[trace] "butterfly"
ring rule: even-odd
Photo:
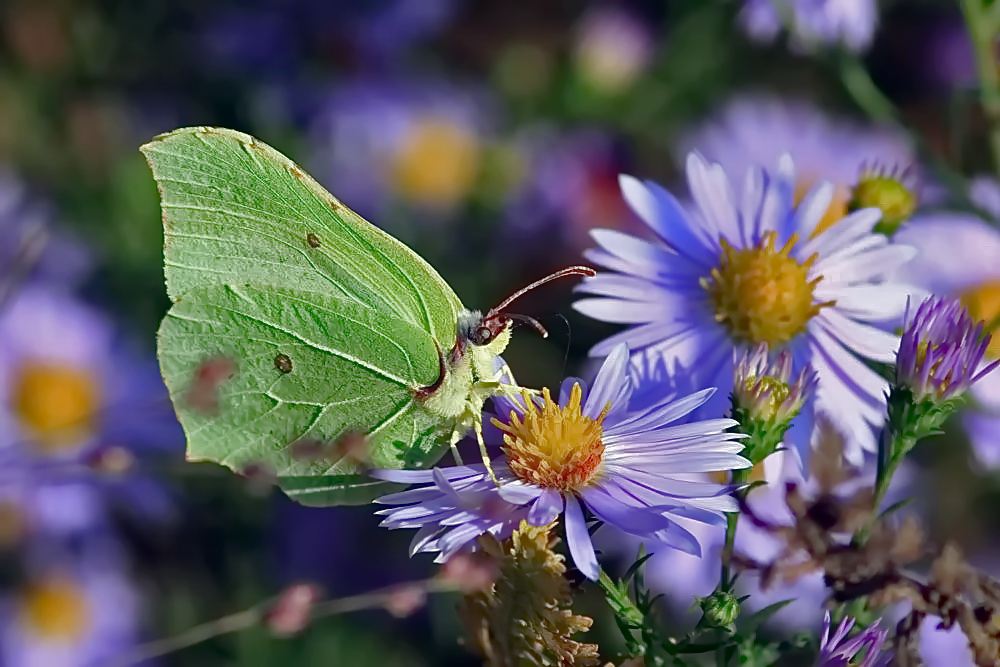
[[[588,267],[570,267],[532,283],[486,313],[466,309],[454,291],[427,262],[401,242],[356,215],[286,156],[247,134],[223,128],[193,127],[162,134],[141,147],[160,190],[164,227],[164,260],[167,294],[173,302],[158,331],[158,356],[163,376],[187,439],[187,459],[216,461],[237,471],[267,466],[288,496],[309,505],[365,503],[386,490],[386,484],[366,477],[365,466],[398,469],[430,466],[471,429],[480,434],[484,400],[511,387],[499,380],[508,373],[497,360],[511,337],[512,320],[522,319],[544,331],[533,319],[505,312],[512,301],[529,289],[564,275],[594,275]]]

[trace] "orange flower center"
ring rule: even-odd
[[[63,576],[57,576],[34,583],[22,595],[21,616],[26,626],[36,635],[44,639],[56,642],[70,642],[80,637],[87,629],[90,624],[85,594],[72,580]]]
[[[89,435],[93,429],[97,410],[100,400],[100,391],[96,380],[89,371],[55,362],[29,361],[22,364],[14,382],[12,397],[13,408],[23,425],[34,437],[36,446],[45,454],[53,454],[72,446]]]
[[[759,245],[751,248],[738,249],[721,239],[722,252],[719,265],[708,277],[701,280],[714,306],[716,321],[725,324],[734,338],[753,343],[765,342],[773,348],[788,342],[805,330],[809,321],[822,308],[835,302],[813,303],[813,292],[822,277],[808,278],[809,269],[816,259],[815,254],[801,264],[789,254],[799,238],[794,234],[781,249],[775,248],[776,232],[767,232]]]
[[[504,432],[504,451],[510,469],[521,479],[536,486],[573,492],[590,484],[598,474],[604,451],[602,423],[611,405],[606,407],[596,419],[584,415],[581,406],[582,390],[579,384],[574,384],[567,405],[562,407],[552,401],[549,391],[543,389],[543,401],[540,407],[529,394],[525,394],[526,410],[522,419],[512,410],[508,424],[493,418],[492,423]]]
[[[985,322],[984,332],[992,334],[992,338],[987,349],[987,355],[993,358],[1000,358],[1000,279],[988,281],[972,289],[965,291],[960,297],[961,302],[967,307],[972,318]]]
[[[395,185],[404,197],[432,206],[450,207],[456,205],[474,185],[480,158],[478,141],[471,131],[444,118],[430,116],[417,121],[390,161],[389,168]]]

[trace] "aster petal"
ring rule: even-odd
[[[889,246],[883,246],[871,251],[863,252],[856,251],[839,253],[822,258],[814,265],[812,273],[824,276],[824,280],[839,283],[851,284],[871,280],[895,273],[901,267],[912,260],[917,254],[917,250],[909,246],[893,244]],[[868,239],[864,239],[855,245],[867,244]]]
[[[822,181],[809,190],[806,195],[795,210],[793,228],[798,231],[802,239],[809,239],[817,226],[826,214],[833,200],[835,188],[833,183],[826,181]]]
[[[1000,278],[1000,266],[995,258],[1000,257],[1000,231],[976,216],[958,213],[930,213],[915,218],[901,228],[894,238],[896,242],[915,247],[919,252],[918,260],[902,268],[899,273],[899,279],[912,282],[941,293],[956,293],[990,280]]]
[[[893,334],[869,325],[863,324],[847,318],[836,309],[825,309],[815,321],[835,338],[843,342],[849,349],[865,358],[885,363],[891,363],[895,361],[896,353],[899,347],[899,337]]]
[[[646,323],[656,318],[659,307],[649,302],[640,302],[601,297],[603,298],[586,298],[578,300],[573,303],[573,308],[582,314],[600,321],[619,324],[631,324]]]
[[[409,484],[420,483],[430,483],[434,481],[434,469],[426,470],[404,470],[374,469],[369,471],[369,476],[386,481]],[[472,466],[451,466],[444,468],[438,468],[447,480],[456,480],[466,477],[475,477],[485,474],[485,466],[474,465]]]
[[[428,525],[419,529],[414,535],[409,546],[409,556],[411,557],[417,553],[436,550],[436,539],[443,531],[442,527],[435,525]]]
[[[532,502],[540,496],[543,492],[541,488],[527,483],[520,480],[516,480],[503,484],[496,489],[502,499],[516,505],[525,505]]]
[[[846,317],[868,321],[888,321],[898,319],[904,314],[907,300],[915,290],[910,286],[897,283],[871,284],[848,287],[839,285],[834,289],[825,289],[822,282],[815,288],[814,297],[817,301],[832,300],[836,302],[831,308],[841,311]],[[819,316],[823,315],[822,309]]]
[[[693,534],[685,528],[675,522],[671,522],[666,528],[654,534],[650,535],[650,539],[670,547],[697,557],[701,557],[702,553],[701,544]]]
[[[793,251],[797,257],[804,260],[814,254],[821,257],[832,254],[842,248],[871,233],[872,229],[882,216],[879,209],[870,208],[858,210],[844,217],[841,221],[825,230],[820,234],[807,240]]]
[[[597,418],[609,403],[614,408],[627,407],[628,397],[631,393],[631,385],[628,381],[629,349],[627,345],[623,343],[615,347],[602,364],[595,378],[591,390],[584,401],[583,413],[593,419]]]
[[[665,341],[670,341],[669,346],[683,356],[685,349],[699,344],[697,337],[703,328],[700,323],[675,319],[669,323],[653,322],[632,327],[611,336],[596,345],[588,352],[591,357],[604,357],[619,344],[626,343],[633,350],[640,350],[654,346],[666,345]],[[572,306],[576,309],[576,303]]]
[[[717,390],[712,387],[675,400],[659,408],[655,408],[647,412],[622,421],[608,428],[608,433],[623,433],[631,431],[647,430],[655,425],[671,423],[690,413],[705,403]]]
[[[973,450],[978,461],[988,469],[995,469],[1000,467],[1000,415],[996,416],[974,411],[968,411],[963,417],[963,424],[968,434]]]
[[[632,176],[620,175],[619,182],[623,196],[630,207],[668,246],[706,267],[714,258],[703,240],[699,238],[689,222],[689,217],[677,200],[668,192],[656,184],[648,181],[642,182]]]
[[[703,225],[710,237],[724,237],[737,246],[745,244],[728,178],[720,165],[708,162],[696,152],[688,156],[686,173],[691,196],[698,208],[704,215]]]
[[[547,489],[537,497],[530,509],[527,518],[528,522],[535,526],[544,526],[550,523],[563,511],[565,504],[563,496],[557,489]]]
[[[566,497],[565,512],[565,523],[567,546],[577,568],[591,581],[597,581],[599,574],[599,569],[595,551],[580,504],[575,496],[570,495]]]
[[[585,490],[581,498],[585,505],[601,520],[626,532],[640,536],[644,536],[666,528],[670,522],[664,515],[637,501],[632,497],[625,494],[615,495],[613,487],[592,487]]]

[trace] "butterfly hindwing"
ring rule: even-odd
[[[195,127],[180,129],[158,137],[142,147],[159,187],[164,220],[165,269],[168,295],[175,301],[198,287],[223,284],[253,284],[261,286],[292,287],[362,303],[387,316],[406,321],[427,332],[445,348],[454,343],[456,317],[462,306],[456,294],[428,263],[403,244],[361,218],[335,198],[288,158],[252,136],[221,128]]]
[[[363,458],[379,468],[421,467],[434,463],[447,446],[452,425],[444,424],[414,400],[413,388],[434,384],[440,373],[438,349],[430,334],[408,322],[393,318],[350,299],[291,288],[225,284],[191,288],[169,311],[159,331],[159,356],[163,375],[188,438],[188,458],[213,460],[239,471],[259,464],[287,482],[286,490],[305,503],[367,502],[378,489],[362,476],[353,450],[340,446],[342,438],[365,435]]]

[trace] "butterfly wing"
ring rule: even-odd
[[[438,351],[429,333],[407,321],[392,318],[352,299],[287,288],[244,285],[212,285],[190,288],[169,311],[159,331],[161,370],[188,439],[188,458],[215,461],[241,472],[255,465],[274,473],[289,495],[310,505],[366,502],[386,488],[360,475],[356,449],[343,444],[354,434],[367,434],[363,455],[373,466],[391,468],[432,465],[446,449],[451,428],[415,401],[412,388],[433,384],[440,374]]]
[[[447,350],[454,342],[457,316],[463,305],[450,287],[427,262],[399,241],[369,223],[341,203],[287,157],[251,136],[224,128],[191,127],[162,135],[141,147],[160,189],[164,223],[165,269],[168,295],[175,301],[197,287],[224,284],[248,284],[290,287],[355,301],[425,330]]]

